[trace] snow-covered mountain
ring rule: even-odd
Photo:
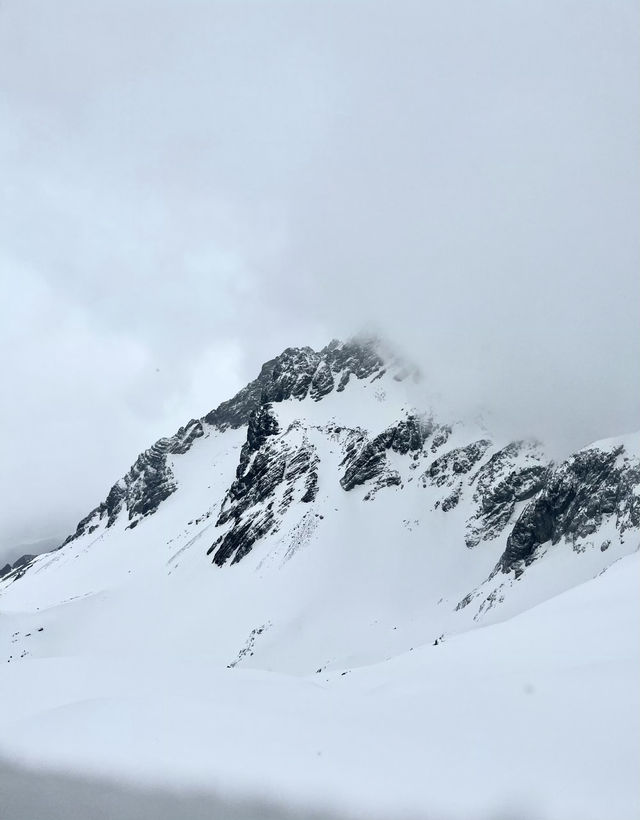
[[[639,758],[637,716],[629,718],[639,663],[630,619],[638,606],[629,578],[636,570],[640,531],[640,434],[597,442],[555,464],[538,441],[502,441],[481,425],[458,422],[416,404],[418,372],[371,341],[333,342],[320,351],[291,347],[263,366],[257,378],[227,402],[147,449],[58,549],[9,570],[0,583],[1,636],[12,712],[3,732],[7,753],[75,766],[192,781],[279,791],[300,800],[314,794],[369,811],[436,810],[449,817],[510,806],[509,800],[539,800],[540,816],[632,816],[639,802],[632,769]],[[601,753],[587,755],[580,737],[590,719],[571,687],[584,687],[605,711],[591,723]],[[614,777],[593,778],[606,751],[625,757]],[[593,627],[617,631],[607,650],[594,637]],[[603,663],[606,680],[590,672],[590,665]],[[516,743],[527,729],[529,747]],[[599,698],[618,698],[604,708]],[[435,776],[426,784],[425,767]]]

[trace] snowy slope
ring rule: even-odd
[[[638,556],[624,558],[605,574],[508,621],[451,638],[438,646],[424,645],[380,663],[347,671],[295,677],[244,668],[222,669],[195,637],[181,659],[159,654],[131,657],[123,653],[58,656],[58,636],[46,613],[30,620],[48,625],[39,639],[40,655],[8,667],[4,685],[14,707],[3,719],[4,748],[13,758],[42,761],[78,771],[107,773],[137,782],[212,788],[224,794],[252,794],[295,804],[360,809],[365,816],[399,817],[417,811],[443,817],[523,816],[545,818],[635,818],[640,807],[637,778],[640,749]]]
[[[331,344],[321,352],[291,348],[264,366],[259,376],[233,399],[145,451],[60,550],[38,557],[0,582],[0,631],[5,697],[13,704],[0,735],[7,756],[147,778],[281,794],[302,802],[312,798],[398,817],[400,810],[431,810],[467,818],[470,810],[500,810],[522,800],[542,817],[633,817],[637,807],[638,715],[637,555],[640,518],[640,436],[599,442],[555,466],[538,443],[497,441],[482,427],[443,420],[412,405],[414,371],[369,344]]]

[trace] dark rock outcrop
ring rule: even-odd
[[[433,461],[427,470],[421,477],[424,482],[429,482],[439,487],[446,485],[453,486],[461,475],[468,473],[484,455],[491,443],[488,439],[481,439],[463,447],[455,448],[444,453]]]
[[[386,458],[386,451],[389,444],[389,435],[385,432],[370,440],[365,438],[365,442],[358,450],[354,443],[342,462],[346,467],[344,474],[340,480],[340,484],[346,492],[352,489],[382,475],[387,465]]]
[[[548,472],[548,465],[536,442],[513,442],[490,457],[480,468],[471,480],[475,487],[473,499],[478,505],[478,513],[467,522],[466,546],[472,548],[482,541],[490,540],[500,535],[508,524],[514,512],[516,503],[530,499],[544,487]]]
[[[281,456],[283,451],[279,453],[269,446],[265,446],[269,437],[277,435],[279,431],[278,424],[272,412],[271,405],[267,404],[260,407],[253,412],[248,425],[247,440],[242,449],[235,479],[228,491],[222,505],[221,511],[216,525],[220,526],[232,518],[240,518],[246,509],[270,497],[283,478],[286,462]]]
[[[389,429],[388,447],[395,452],[404,455],[410,452],[417,452],[422,450],[425,442],[433,433],[435,426],[431,419],[424,419],[412,414],[401,420],[394,426]]]
[[[319,364],[311,380],[309,392],[310,397],[316,401],[318,401],[331,392],[334,388],[335,383],[333,374],[330,366],[327,361],[322,360]]]
[[[248,423],[250,414],[261,404],[283,401],[291,398],[301,400],[308,395],[317,401],[332,391],[337,383],[337,391],[344,390],[352,375],[359,380],[372,377],[384,371],[383,361],[378,353],[374,342],[365,340],[342,343],[335,340],[320,351],[315,351],[309,347],[285,349],[282,354],[264,364],[257,378],[236,394],[231,400],[224,402],[206,416],[204,420],[222,430],[229,427],[236,428]]]
[[[140,454],[126,475],[112,486],[105,500],[80,521],[75,532],[65,540],[63,546],[77,538],[96,529],[105,518],[108,529],[114,524],[123,509],[127,509],[129,526],[134,527],[143,517],[153,514],[164,500],[177,489],[168,460],[169,455],[179,455],[187,452],[195,440],[204,434],[202,423],[197,420],[191,420],[185,427],[181,427],[173,437],[160,439],[147,450]]]
[[[434,433],[431,443],[430,449],[433,454],[447,442],[451,434],[452,430],[450,426],[444,425],[446,426],[439,426],[437,430]]]
[[[294,447],[281,433],[271,404],[264,404],[253,411],[248,424],[247,440],[242,449],[235,480],[225,496],[216,526],[232,525],[209,547],[208,554],[214,553],[213,562],[220,566],[229,561],[236,563],[249,553],[257,540],[276,529],[280,519],[294,501],[296,490],[301,502],[311,503],[318,493],[317,454],[304,434],[300,446]]]
[[[339,483],[346,492],[373,479],[378,479],[381,486],[400,483],[400,478],[395,471],[389,474],[386,455],[389,449],[401,454],[422,450],[425,441],[431,434],[434,428],[432,421],[423,421],[412,414],[395,425],[390,427],[371,440],[363,434],[359,438],[355,437],[348,444],[342,464],[346,469]]]
[[[612,450],[605,450],[595,447],[583,450],[570,458],[549,474],[542,491],[524,510],[515,524],[497,568],[506,573],[533,561],[537,548],[547,543],[556,544],[563,538],[574,544],[596,533],[605,521],[612,518],[621,534],[630,527],[640,527],[640,497],[634,493],[640,481],[640,466],[624,455],[623,446]]]
[[[12,565],[12,569],[16,569],[24,566],[30,563],[36,556],[32,554],[25,554],[18,558]]]
[[[447,512],[456,507],[460,500],[462,492],[462,488],[459,484],[452,492],[452,493],[443,500],[441,507],[442,511]]]
[[[11,564],[8,563],[0,569],[0,579],[9,578],[16,580],[24,575],[31,565],[32,562],[37,556],[33,554],[26,554],[21,556]]]

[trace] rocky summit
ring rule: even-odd
[[[640,460],[634,439],[597,442],[557,464],[549,460],[540,441],[498,441],[487,430],[450,419],[435,419],[433,412],[410,405],[410,391],[403,391],[403,383],[419,380],[418,371],[394,356],[383,353],[376,340],[354,340],[344,343],[334,340],[323,349],[289,348],[263,365],[256,379],[201,419],[193,419],[169,438],[162,438],[137,457],[127,474],[113,485],[104,500],[85,516],[59,549],[69,551],[80,538],[105,539],[113,526],[130,531],[162,508],[181,487],[175,471],[182,458],[205,439],[240,434],[242,440],[232,480],[217,499],[212,492],[190,528],[215,523],[210,544],[201,550],[219,568],[239,562],[255,549],[266,558],[296,518],[296,528],[312,518],[323,520],[327,496],[351,505],[350,495],[377,506],[386,495],[405,496],[417,526],[433,520],[467,550],[484,550],[496,558],[484,581],[462,598],[457,611],[481,596],[480,612],[495,601],[495,584],[505,587],[501,575],[519,580],[527,567],[551,553],[573,553],[579,578],[580,556],[588,552],[599,569],[636,546],[640,524]],[[1,571],[8,580],[20,579],[32,565],[40,565],[52,558],[28,556]],[[390,521],[387,548],[392,553],[397,536]],[[314,405],[327,404],[327,411],[318,413]],[[394,497],[393,506],[405,506]]]

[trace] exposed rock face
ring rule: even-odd
[[[239,464],[236,471],[237,485],[246,472],[249,463],[254,453],[258,451],[270,436],[276,435],[279,431],[278,421],[273,413],[271,404],[267,403],[256,408],[250,415],[247,430],[247,439],[242,449]]]
[[[444,453],[433,461],[423,476],[423,480],[427,480],[437,486],[451,485],[456,478],[469,472],[485,453],[492,443],[486,439],[482,439],[468,445],[451,450]]]
[[[229,427],[236,428],[248,423],[250,415],[261,403],[278,402],[290,398],[301,399],[305,397],[318,364],[319,354],[309,348],[287,348],[280,356],[265,363],[256,379],[251,382],[230,400],[222,403],[205,417],[206,422],[222,430]]]
[[[252,412],[248,425],[247,440],[242,449],[236,476],[223,502],[216,526],[231,525],[207,551],[214,554],[213,561],[220,566],[229,561],[236,563],[249,553],[257,540],[275,529],[280,519],[298,495],[301,502],[308,503],[314,500],[318,490],[317,455],[305,435],[297,447],[279,435],[279,426],[270,403],[261,406]]]
[[[469,548],[474,547],[482,541],[493,539],[502,533],[512,517],[517,502],[530,499],[543,488],[548,472],[548,466],[544,457],[536,443],[513,442],[490,457],[480,468],[472,479],[475,484],[474,500],[479,506],[477,514],[468,522],[465,542]]]
[[[308,395],[316,401],[333,391],[334,387],[339,391],[344,390],[350,378],[365,379],[384,372],[384,365],[372,342],[355,341],[342,344],[335,340],[318,352],[309,347],[297,348],[288,348],[280,355],[264,364],[258,376],[230,400],[222,403],[205,417],[206,422],[221,429],[229,427],[237,428],[247,423],[250,415],[260,404],[283,401],[291,398],[302,400]]]
[[[432,440],[430,451],[440,448],[445,449],[419,477],[424,488],[430,485],[443,488],[451,488],[451,492],[435,505],[445,513],[457,508],[464,495],[471,492],[476,511],[468,520],[466,525],[465,544],[470,548],[477,546],[481,541],[491,540],[501,534],[510,521],[517,502],[530,498],[542,488],[547,469],[547,463],[536,442],[514,442],[486,457],[494,445],[487,439],[480,439],[469,444],[447,450],[446,446],[451,432],[451,427],[438,428]]]
[[[239,463],[236,473],[236,479],[231,486],[223,503],[217,525],[223,524],[232,517],[238,517],[250,506],[268,497],[280,482],[284,474],[284,459],[271,457],[277,454],[269,447],[265,446],[270,437],[277,435],[279,428],[270,404],[266,404],[256,409],[250,417],[247,433],[247,440],[242,449]]]
[[[421,450],[425,441],[435,428],[431,421],[423,421],[412,414],[395,425],[391,426],[373,439],[369,440],[364,433],[353,438],[347,447],[347,451],[342,463],[346,468],[344,474],[340,480],[340,484],[344,490],[348,491],[373,479],[382,479],[382,485],[401,483],[399,476],[388,468],[386,454],[389,449],[404,455],[408,453]]]
[[[364,435],[359,447],[357,442],[353,441],[349,447],[347,455],[342,463],[346,466],[345,472],[340,481],[342,488],[347,491],[352,489],[382,475],[387,467],[386,452],[389,442],[389,435],[386,431],[370,441]]]
[[[537,548],[546,543],[556,544],[563,538],[574,544],[591,536],[609,519],[622,535],[627,528],[640,526],[640,496],[636,493],[640,479],[640,466],[621,447],[608,451],[594,447],[580,452],[570,458],[549,474],[540,493],[523,511],[507,540],[506,548],[497,567],[505,573],[522,568],[534,559]]]
[[[11,576],[15,580],[21,577],[27,571],[36,555],[30,554],[25,554],[20,557],[12,564],[7,563],[4,567],[0,568],[0,579]]]
[[[459,484],[448,497],[442,502],[441,507],[442,511],[447,512],[455,508],[458,504],[460,500],[462,493],[462,488]]]
[[[388,430],[388,447],[395,452],[404,455],[411,452],[416,452],[422,450],[425,442],[433,432],[435,428],[433,421],[429,419],[422,419],[417,416],[412,414],[403,419]]]
[[[170,455],[184,454],[189,450],[195,440],[204,434],[202,423],[196,420],[192,420],[172,437],[161,439],[144,452],[140,454],[126,475],[112,486],[105,500],[79,522],[76,532],[65,540],[64,545],[85,533],[94,531],[105,517],[106,527],[110,527],[114,524],[123,508],[127,510],[130,526],[134,527],[143,517],[154,513],[162,502],[176,490],[173,474],[167,460]]]
[[[32,561],[36,556],[32,554],[23,555],[15,561],[12,568],[14,569],[22,567],[26,565]]]
[[[433,454],[447,442],[452,432],[451,427],[446,425],[444,426],[440,426],[434,433],[430,449]]]
[[[318,365],[316,370],[311,380],[309,392],[310,397],[316,401],[318,401],[333,390],[335,383],[333,374],[330,366],[326,361],[322,360]]]

